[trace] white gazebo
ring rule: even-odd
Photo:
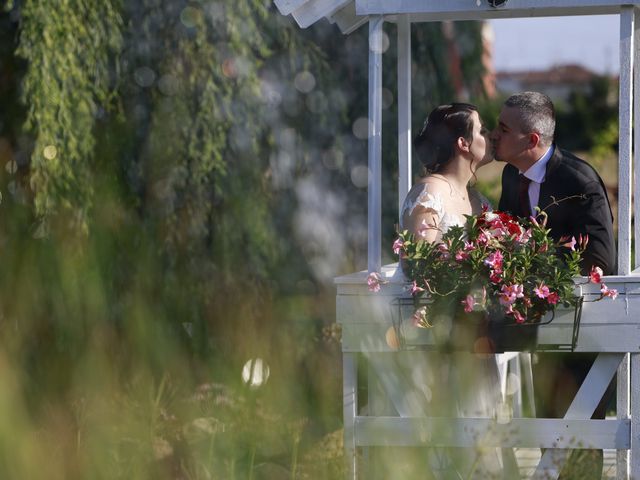
[[[325,17],[347,35],[366,22],[369,26],[368,270],[337,278],[337,318],[342,327],[345,445],[349,466],[349,478],[375,478],[376,474],[365,463],[358,460],[358,448],[393,446],[431,446],[471,447],[480,434],[485,446],[546,448],[532,478],[557,478],[571,448],[617,449],[616,474],[618,479],[640,478],[640,268],[640,241],[636,241],[632,256],[632,236],[640,240],[640,222],[636,222],[632,233],[632,211],[640,214],[640,194],[632,195],[632,191],[640,192],[640,175],[636,174],[640,160],[640,123],[634,120],[640,117],[640,96],[634,97],[634,90],[640,91],[640,0],[274,0],[282,15],[292,15],[300,27],[304,28]],[[405,329],[404,348],[397,349],[385,338],[392,324],[390,306],[394,299],[408,297],[402,284],[393,282],[396,265],[381,266],[381,217],[382,35],[384,22],[397,22],[398,74],[398,106],[399,210],[411,183],[411,23],[450,20],[593,15],[618,14],[620,18],[619,149],[618,275],[605,278],[607,285],[618,289],[620,296],[615,302],[584,303],[575,352],[598,352],[598,358],[563,419],[522,418],[516,408],[514,416],[506,419],[480,418],[435,418],[408,399],[406,383],[398,359],[416,352],[433,342],[429,330]],[[558,314],[553,322],[540,328],[539,345],[559,349],[571,344],[573,321],[572,313]],[[589,420],[617,370],[617,419]],[[377,295],[368,291],[366,283],[367,272],[380,272],[391,281]],[[358,407],[358,374],[368,374],[367,414]],[[588,300],[599,296],[597,285],[580,285],[577,292]],[[366,359],[366,372],[358,360],[359,355]],[[447,435],[430,435],[444,427]]]

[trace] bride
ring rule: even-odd
[[[477,169],[493,160],[492,151],[487,129],[483,125],[476,107],[465,103],[453,103],[435,108],[429,115],[422,129],[414,141],[415,151],[426,172],[407,194],[401,214],[401,230],[407,230],[431,242],[438,242],[444,232],[453,226],[464,226],[466,215],[480,213],[483,207],[488,208],[488,201],[469,185]],[[415,386],[425,392],[425,406],[429,416],[476,417],[494,418],[503,401],[501,392],[495,355],[478,355],[460,352],[452,354],[424,353],[422,371],[419,381],[425,384]],[[475,448],[430,448],[428,466],[433,477],[438,479],[461,478],[513,478],[506,467],[512,462],[511,453],[505,450],[505,459],[498,448],[482,448],[480,444]],[[482,444],[482,439],[478,438],[477,443]]]
[[[475,106],[463,103],[454,103],[437,107],[429,115],[421,131],[414,141],[415,151],[425,170],[425,174],[408,193],[403,206],[401,227],[415,233],[426,223],[429,227],[425,238],[429,241],[438,241],[442,234],[453,225],[464,225],[464,215],[479,214],[483,205],[489,202],[468,186],[477,169],[493,160],[487,129],[483,126]]]

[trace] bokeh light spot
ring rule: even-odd
[[[308,93],[312,91],[315,87],[316,83],[315,77],[309,71],[303,71],[298,73],[295,77],[294,81],[294,85],[297,90],[303,93]]]
[[[44,157],[48,160],[53,160],[57,155],[57,148],[53,145],[49,145],[44,148],[43,153]]]
[[[392,326],[387,329],[385,336],[386,344],[392,349],[397,351],[400,347],[400,341],[398,335],[394,326]]]
[[[260,357],[255,359],[252,359],[246,362],[242,370],[242,380],[251,388],[258,388],[266,383],[270,374],[270,370],[267,364]]]
[[[180,15],[180,20],[183,25],[188,28],[195,28],[198,22],[198,18],[201,14],[200,10],[190,6],[186,6],[182,11]]]
[[[354,185],[359,188],[366,188],[368,184],[369,173],[369,169],[364,165],[355,165],[351,170],[351,180]]]
[[[134,79],[136,83],[141,87],[146,88],[152,86],[156,78],[156,74],[150,67],[144,66],[136,69],[134,73]]]
[[[5,170],[10,174],[15,174],[17,170],[17,162],[14,160],[9,160],[5,165]]]
[[[383,109],[387,109],[392,106],[394,101],[394,96],[390,89],[384,88],[382,90],[382,107]]]
[[[390,41],[388,35],[384,32],[376,32],[371,38],[369,44],[370,50],[376,53],[385,53],[388,49],[390,45]],[[381,48],[377,47],[379,36],[381,36]]]
[[[167,74],[161,76],[158,82],[158,87],[161,93],[165,95],[170,96],[174,95],[178,93],[179,87],[178,80],[174,76]]]
[[[360,117],[352,124],[352,130],[355,137],[361,140],[367,139],[369,134],[369,119],[365,117]]]
[[[224,60],[222,64],[222,72],[225,77],[229,78],[233,78],[237,77],[238,72],[237,71],[234,60],[235,59],[229,58],[225,60]]]
[[[494,353],[495,350],[493,342],[490,338],[485,336],[481,336],[476,339],[473,346],[473,349],[475,353],[482,356]]]
[[[333,170],[342,168],[344,164],[344,156],[343,152],[335,148],[333,148],[324,152],[323,151],[322,159],[323,165],[328,169]]]

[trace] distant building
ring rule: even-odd
[[[545,93],[555,102],[565,103],[572,92],[579,92],[588,93],[591,87],[591,81],[599,75],[582,66],[569,64],[555,66],[547,70],[540,71],[496,72],[496,89],[499,93],[508,94],[524,91],[540,91]]]

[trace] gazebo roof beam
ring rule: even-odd
[[[472,20],[477,20],[493,18],[506,18],[585,15],[608,14],[619,14],[622,5],[640,6],[640,0],[508,0],[505,6],[496,8],[489,6],[487,0],[480,0],[480,5],[473,1],[466,0],[355,0],[356,10],[357,15],[378,15],[411,14],[411,21]]]
[[[337,24],[343,34],[348,35],[364,24],[369,20],[369,16],[357,16],[355,9],[355,2],[352,1],[329,17],[329,22]]]
[[[291,14],[297,23],[302,28],[306,28],[314,23],[324,17],[328,18],[354,1],[352,0],[275,0],[276,5],[281,14],[286,15]]]

